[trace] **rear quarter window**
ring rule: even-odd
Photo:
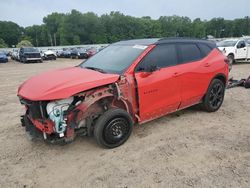
[[[203,58],[203,56],[201,52],[201,51],[196,44],[178,44],[178,48],[180,59],[179,57],[179,62],[180,64],[187,63],[199,60]]]
[[[207,45],[205,44],[199,43],[201,44],[198,44],[199,47],[202,53],[202,57],[204,57],[208,55],[213,49]]]

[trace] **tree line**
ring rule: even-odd
[[[231,20],[226,20],[223,18],[214,18],[210,20],[202,20],[199,18],[192,20],[188,17],[174,16],[162,16],[158,19],[152,19],[148,16],[139,18],[126,15],[119,12],[113,12],[99,16],[93,12],[83,13],[73,9],[70,13],[53,13],[43,18],[43,24],[30,26],[24,28],[15,23],[7,21],[0,21],[0,47],[12,47],[22,40],[28,40],[35,46],[47,46],[68,45],[89,44],[112,43],[121,40],[139,38],[148,38],[171,37],[175,36],[184,37],[206,38],[209,34],[216,38],[231,37],[240,37],[243,35],[250,35],[250,17],[247,16],[243,18]]]

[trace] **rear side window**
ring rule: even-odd
[[[200,43],[201,44],[198,44],[199,47],[202,53],[203,58],[204,57],[208,55],[212,50],[213,49],[208,46],[208,45]]]
[[[196,44],[179,44],[178,47],[180,53],[180,57],[179,62],[180,64],[185,63],[196,61],[201,59],[202,57],[201,51],[200,50],[197,46]]]
[[[155,66],[159,68],[162,68],[176,65],[177,63],[177,57],[176,48],[174,44],[160,44],[162,45],[157,45],[140,63],[136,69],[137,73],[139,71],[143,71],[151,67],[151,66]]]

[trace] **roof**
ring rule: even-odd
[[[128,40],[120,41],[113,44],[115,45],[148,45],[155,44],[158,40],[159,42],[160,38],[150,38],[148,39],[138,39]]]
[[[210,46],[213,47],[217,46],[216,45],[215,42],[207,40],[192,38],[185,38],[178,37],[174,38],[159,38],[141,39],[137,39],[121,41],[113,44],[116,45],[148,45],[159,44],[176,43],[205,43]]]

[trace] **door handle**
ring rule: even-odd
[[[203,66],[208,67],[210,67],[212,65],[208,63],[204,63],[206,64]]]
[[[173,75],[173,77],[178,77],[179,75],[178,71],[177,73],[176,71]]]

